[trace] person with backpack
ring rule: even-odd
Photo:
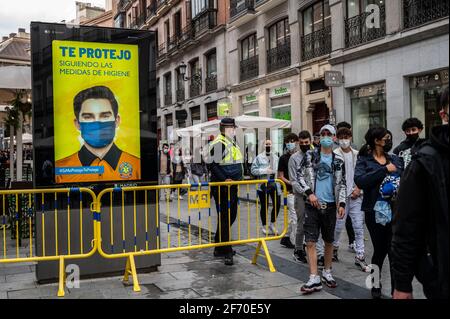
[[[392,266],[394,278],[394,299],[413,299],[412,281],[415,275],[423,287],[424,295],[430,299],[448,299],[449,283],[449,210],[448,203],[449,181],[449,128],[448,124],[449,112],[449,90],[447,86],[441,97],[441,111],[442,125],[432,128],[430,135],[430,139],[421,145],[402,177],[398,196],[397,209],[393,224],[392,257]]]
[[[392,223],[384,218],[391,213],[395,198],[395,184],[391,180],[396,180],[394,176],[400,176],[403,169],[403,163],[401,159],[395,155],[389,153],[392,148],[392,135],[388,130],[383,127],[374,127],[369,129],[365,136],[366,144],[361,148],[355,168],[354,181],[357,187],[362,190],[364,194],[361,209],[365,214],[365,222],[371,238],[374,249],[371,264],[376,265],[379,270],[380,278],[373,278],[375,281],[371,291],[373,299],[381,299],[381,273],[386,255],[391,261],[390,246],[392,238]],[[393,286],[393,279],[391,270],[391,289]]]

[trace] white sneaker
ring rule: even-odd
[[[331,270],[326,270],[324,269],[322,273],[322,282],[323,282],[330,288],[336,288],[337,286],[337,284],[332,275]]]
[[[179,198],[181,200],[185,199],[183,197],[183,196],[180,195]]]
[[[269,232],[270,230],[271,235],[275,235],[276,237],[278,235],[278,231],[273,223],[270,223],[269,228]]]
[[[268,233],[266,229],[266,226],[263,226],[262,225],[261,230],[264,236],[267,236]]]
[[[320,277],[315,275],[310,275],[310,277],[307,283],[301,287],[300,292],[303,294],[309,294],[322,290],[322,285],[320,279]]]

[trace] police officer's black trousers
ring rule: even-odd
[[[215,243],[230,241],[230,234],[229,230],[232,226],[236,219],[237,213],[238,197],[237,190],[237,186],[223,186],[219,187],[212,187],[211,191],[216,204],[216,209],[218,214],[217,227],[215,238]],[[217,252],[224,254],[232,253],[232,246],[223,246],[215,248]],[[230,190],[230,200],[229,202],[230,206],[228,210],[228,190]],[[219,199],[219,191],[220,193],[220,202]]]

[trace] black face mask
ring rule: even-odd
[[[310,151],[310,145],[301,145],[300,148],[303,153],[306,153],[309,149]]]
[[[385,153],[389,153],[392,149],[393,148],[393,144],[392,141],[388,140],[390,141],[386,141],[384,147],[383,145],[383,149]]]
[[[271,150],[271,147],[270,146],[266,146],[266,154],[270,154]]]
[[[416,143],[419,138],[419,134],[409,134],[411,135],[407,135],[406,140],[411,143]]]

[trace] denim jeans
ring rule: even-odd
[[[364,257],[365,253],[364,238],[364,214],[361,210],[362,198],[360,197],[354,200],[349,197],[346,202],[346,206],[345,215],[344,219],[338,219],[336,223],[334,247],[338,248],[340,244],[340,237],[343,229],[344,229],[347,218],[351,218],[352,223],[355,234],[355,246],[356,256],[360,258]]]

